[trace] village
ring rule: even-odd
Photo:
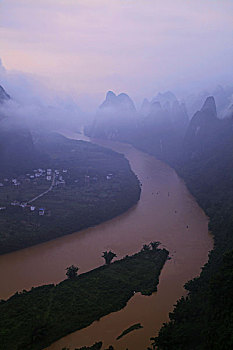
[[[5,203],[0,203],[0,212],[5,211],[11,206],[14,207],[18,207],[31,212],[36,213],[40,216],[51,215],[51,209],[47,209],[44,207],[37,207],[34,202],[54,189],[54,188],[65,187],[68,183],[88,185],[94,182],[98,182],[99,178],[97,175],[93,176],[87,174],[74,178],[70,175],[70,171],[67,169],[52,169],[50,168],[46,169],[38,168],[29,173],[12,178],[0,178],[0,191],[1,198]],[[28,192],[32,194],[33,197],[22,200],[17,199],[18,193],[23,191],[24,189],[28,196]],[[105,180],[111,180],[114,175],[110,173],[105,176]],[[42,190],[38,195],[33,195],[36,191],[35,190]],[[5,194],[5,201],[3,196],[1,194]],[[26,190],[30,189],[30,191]]]

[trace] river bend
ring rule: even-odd
[[[94,142],[124,154],[129,161],[132,169],[138,177],[142,185],[141,199],[138,204],[122,215],[97,226],[35,246],[15,252],[0,256],[0,274],[2,282],[0,288],[0,298],[5,299],[17,291],[49,283],[57,283],[65,278],[65,268],[71,264],[78,265],[81,273],[103,264],[102,252],[110,249],[116,253],[118,258],[135,253],[140,250],[143,244],[153,241],[160,241],[165,248],[169,250],[172,259],[166,262],[161,274],[157,292],[148,298],[136,293],[124,309],[106,316],[84,329],[73,333],[52,344],[47,350],[60,350],[64,347],[74,348],[92,344],[97,341],[103,340],[105,346],[113,345],[116,350],[144,350],[150,343],[149,338],[154,336],[164,322],[168,321],[168,314],[172,309],[178,298],[186,294],[183,286],[185,282],[199,274],[202,266],[207,262],[209,252],[212,248],[213,242],[208,230],[208,219],[189,192],[184,183],[172,168],[151,156],[136,149],[130,145],[109,141],[91,140]],[[130,333],[116,342],[116,337],[131,325],[141,322],[143,328]],[[65,136],[77,139],[90,140],[79,134],[67,132]]]

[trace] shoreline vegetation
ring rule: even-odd
[[[233,287],[233,237],[232,233],[233,223],[233,151],[233,139],[226,134],[224,142],[217,147],[203,153],[199,158],[191,159],[182,159],[178,157],[163,158],[156,153],[146,139],[129,141],[134,147],[155,157],[169,164],[184,181],[188,189],[209,218],[209,229],[214,239],[214,248],[209,254],[208,262],[203,267],[200,275],[186,283],[184,287],[188,292],[188,296],[178,300],[173,311],[169,315],[170,321],[163,325],[157,337],[152,338],[151,349],[162,350],[210,350],[227,350],[233,347],[232,331],[233,325],[232,311],[233,307],[232,291]],[[222,120],[220,131],[225,124]]]
[[[180,176],[183,178],[188,188],[206,214],[209,218],[209,230],[214,238],[214,248],[209,254],[209,260],[203,267],[200,275],[192,280],[189,281],[184,285],[189,295],[185,298],[181,298],[177,303],[172,313],[169,314],[170,322],[166,323],[161,329],[158,336],[152,341],[152,348],[160,350],[173,350],[177,349],[184,350],[188,349],[203,350],[227,350],[233,348],[232,328],[233,330],[233,320],[232,316],[233,304],[232,294],[233,286],[233,206],[233,161],[232,142],[223,149],[220,148],[216,153],[205,159],[201,159],[198,161],[190,161],[186,163],[176,163],[172,165]]]
[[[37,350],[45,348],[57,340],[72,332],[88,326],[93,322],[110,313],[122,309],[134,294],[139,292],[144,295],[150,295],[157,290],[157,286],[159,282],[159,275],[167,259],[169,254],[167,250],[158,248],[158,242],[153,242],[149,245],[144,245],[141,251],[131,256],[127,256],[112,263],[108,263],[91,271],[67,279],[56,285],[52,284],[33,288],[29,291],[24,291],[17,293],[6,301],[0,301],[0,339],[1,337],[0,349],[4,350],[8,349],[15,350]]]
[[[36,135],[34,144],[35,150],[34,167],[30,168],[30,164],[19,174],[4,175],[0,181],[1,206],[0,215],[0,254],[4,254],[73,233],[111,219],[125,212],[139,201],[141,190],[139,180],[132,171],[128,161],[123,155],[106,148],[84,141],[71,140],[55,133],[50,133],[45,135]]]
[[[84,346],[84,347],[79,348],[75,348],[75,350],[98,350],[102,349],[103,342],[102,344],[101,340],[100,342],[96,342],[96,343],[89,347]],[[105,350],[114,350],[114,348],[110,346],[108,349]],[[69,350],[71,349],[64,347],[66,348],[62,348],[61,350]]]

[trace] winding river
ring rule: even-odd
[[[142,191],[141,198],[137,205],[124,214],[97,226],[42,244],[5,255],[0,256],[0,274],[2,283],[0,287],[0,298],[7,298],[18,290],[26,289],[43,284],[57,283],[65,278],[65,268],[72,264],[79,266],[81,273],[103,264],[102,252],[109,249],[113,250],[119,258],[137,251],[141,249],[142,245],[151,241],[160,241],[169,251],[172,259],[166,262],[161,274],[157,292],[148,298],[136,293],[124,309],[106,316],[84,329],[73,333],[61,339],[50,346],[47,350],[60,350],[64,347],[68,347],[72,350],[85,345],[91,345],[95,342],[102,340],[105,348],[112,344],[116,350],[144,350],[150,345],[150,337],[154,336],[164,322],[168,321],[168,314],[172,309],[178,298],[185,294],[184,283],[200,273],[201,268],[208,259],[208,253],[212,248],[213,242],[208,230],[208,219],[189,192],[184,183],[169,166],[149,155],[137,150],[130,145],[109,141],[91,140],[94,142],[124,154],[129,161],[132,169],[137,175],[142,185]],[[117,341],[116,337],[131,325],[141,322],[143,328],[132,332]],[[77,139],[90,140],[80,134],[66,132],[65,136]]]

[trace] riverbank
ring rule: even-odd
[[[164,326],[160,331],[158,338],[155,339],[155,345],[162,350],[174,350],[178,348],[182,350],[191,349],[202,349],[227,350],[233,347],[232,333],[233,321],[232,317],[233,307],[232,297],[233,279],[233,237],[232,233],[233,227],[233,180],[232,176],[233,170],[233,141],[213,152],[211,156],[205,159],[201,158],[195,161],[183,162],[175,165],[179,173],[184,179],[188,187],[210,219],[209,224],[209,228],[214,238],[214,250],[210,253],[208,263],[204,266],[199,277],[187,282],[185,286],[189,293],[188,297],[179,301],[170,316],[171,321]]]
[[[168,315],[172,310],[176,300],[186,293],[183,286],[186,281],[200,273],[200,268],[207,260],[208,252],[212,247],[212,239],[208,232],[208,220],[175,171],[165,164],[129,145],[115,142],[105,141],[101,146],[111,148],[116,152],[124,154],[129,161],[132,169],[142,184],[142,190],[140,200],[133,208],[121,215],[94,227],[13,253],[0,256],[0,277],[6,282],[0,285],[0,297],[6,299],[17,291],[46,284],[58,283],[64,279],[64,272],[66,267],[72,264],[79,265],[81,274],[103,264],[102,251],[110,249],[118,254],[118,258],[133,254],[139,250],[145,242],[158,241],[170,252],[172,259],[167,262],[161,272],[158,291],[149,297],[136,293],[122,310],[110,314],[93,323],[88,327],[73,333],[52,344],[48,349],[61,350],[64,346],[73,349],[94,344],[97,339],[102,339],[104,349],[112,344],[117,350],[133,349],[140,350],[150,346],[150,338],[168,319]],[[139,322],[144,326],[139,331],[131,332],[116,342],[116,338],[126,329]],[[67,133],[66,137],[79,138],[84,135]],[[91,142],[102,142],[98,139]]]
[[[209,349],[220,350],[227,350],[233,347],[233,343],[231,335],[233,326],[232,317],[233,306],[231,293],[233,285],[233,237],[232,233],[233,227],[233,181],[232,177],[233,169],[233,139],[225,132],[225,140],[217,147],[212,149],[210,153],[204,151],[202,155],[193,159],[182,159],[181,152],[174,157],[164,158],[160,155],[160,159],[171,165],[185,182],[189,190],[210,219],[208,227],[214,239],[214,249],[210,252],[208,261],[203,267],[200,275],[186,281],[185,286],[188,293],[187,297],[179,299],[174,309],[170,314],[170,319],[161,329],[153,344],[154,348],[161,350]],[[136,139],[132,144],[137,148],[154,156],[158,156],[146,139],[142,138],[138,143]],[[224,133],[220,128],[220,133]]]
[[[0,324],[0,336],[1,340],[0,349],[4,350],[9,349],[13,350],[20,349],[27,350],[42,349],[63,336],[78,329],[86,327],[95,320],[107,314],[120,309],[124,307],[129,299],[136,293],[139,292],[144,295],[148,295],[157,290],[158,279],[162,268],[168,256],[168,250],[155,248],[149,250],[149,246],[145,246],[139,253],[124,258],[109,265],[105,265],[81,275],[75,278],[66,280],[56,285],[47,285],[35,288],[28,292],[17,293],[12,297],[6,301],[2,301],[0,305],[0,311],[1,315]]]
[[[125,212],[139,201],[141,191],[139,181],[130,168],[129,162],[122,155],[105,148],[87,142],[70,140],[60,135],[51,133],[47,135],[39,135],[35,147],[39,149],[41,153],[46,155],[44,163],[38,162],[37,168],[26,174],[22,174],[11,181],[6,178],[0,189],[1,194],[0,227],[0,254],[4,254],[72,233],[101,223]]]

